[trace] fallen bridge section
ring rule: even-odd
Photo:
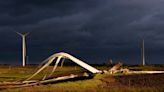
[[[132,74],[155,74],[160,73],[164,73],[164,71],[130,71],[127,73]]]
[[[37,85],[43,84],[56,83],[65,81],[70,80],[71,81],[81,79],[89,79],[93,77],[93,75],[86,73],[82,73],[84,74],[72,74],[65,76],[58,77],[50,79],[44,80],[34,80],[19,82],[6,82],[0,83],[0,91],[1,89],[16,88],[27,87]]]
[[[53,62],[55,61],[53,60],[56,60],[55,63],[54,67],[50,75],[48,76],[52,76],[51,75],[55,70],[57,67],[57,66],[61,60],[62,58],[71,60],[72,61],[80,66],[85,69],[89,71],[94,74],[98,73],[102,73],[103,72],[89,65],[83,61],[67,53],[61,52],[59,53],[54,54],[42,62],[46,62],[39,70],[26,80],[26,81],[31,79],[43,70],[47,67]]]

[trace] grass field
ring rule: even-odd
[[[38,85],[27,87],[20,88],[4,89],[0,89],[0,92],[164,92],[164,74],[153,74],[149,75],[147,74],[127,75],[118,74],[114,75],[108,74],[98,74],[92,79],[81,80],[71,81],[66,81],[59,83],[50,84],[42,85]],[[2,66],[1,64],[0,69],[0,81],[1,83],[5,81],[19,81],[24,80],[34,73],[36,71],[37,67],[38,66],[29,66],[22,68],[24,67],[16,66]],[[66,74],[76,73],[85,72],[85,70],[77,66],[67,66],[63,67],[58,67],[54,74],[54,75],[59,76]],[[123,66],[124,68],[128,68],[132,70],[164,70],[164,69],[163,65],[159,66],[151,65],[149,66]],[[36,79],[43,78],[40,76],[44,76],[46,73],[48,74],[52,68],[53,67],[49,67],[41,73],[37,76],[36,75]],[[106,70],[110,69],[110,66],[94,66],[97,68],[101,70],[107,69]]]

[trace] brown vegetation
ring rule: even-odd
[[[118,86],[123,87],[160,87],[164,86],[164,74],[138,74],[134,75],[130,75],[116,76],[107,76],[101,79],[103,82],[104,80],[104,84],[100,85],[103,87],[120,87]]]
[[[1,89],[0,91],[5,92],[23,92],[21,91],[28,92],[73,92],[71,91],[78,92],[84,92],[88,91],[93,92],[142,92],[164,92],[164,74],[138,74],[132,75],[112,74],[98,74],[100,75],[96,75],[93,79],[81,80],[77,80],[75,81],[69,80],[62,82],[51,84],[41,85],[43,84],[27,87],[18,88],[10,89]],[[13,67],[5,66],[7,67],[0,67],[0,83],[6,81],[16,81],[21,79],[25,79],[36,71],[33,70],[37,67],[26,67],[24,68],[15,66]],[[84,70],[79,67],[69,66],[61,68],[62,67],[57,68],[56,72],[54,73],[54,77],[59,76],[75,73],[77,74],[84,71]],[[141,67],[131,67],[129,68],[138,69],[143,69],[164,70],[164,68],[162,67],[153,67],[145,66],[149,68]],[[52,67],[48,67],[47,70],[43,71],[39,76],[43,76],[45,72],[47,72],[52,69]],[[97,68],[102,70],[106,69],[110,69],[111,68],[104,66],[100,66],[102,67],[97,67]]]

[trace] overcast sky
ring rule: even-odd
[[[141,38],[145,38],[145,48],[146,62],[149,64],[164,64],[164,10],[164,0],[0,0],[0,63],[9,64],[21,64],[21,37],[13,31],[24,32],[31,32],[27,37],[27,54],[29,58],[28,63],[40,63],[49,56],[53,54],[61,51],[69,53],[78,58],[86,62],[91,63],[104,63],[111,59],[115,62],[120,62],[131,64],[140,64],[141,62],[140,56],[141,50]]]

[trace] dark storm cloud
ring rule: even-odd
[[[150,63],[163,63],[161,56],[164,50],[164,42],[163,44],[164,36],[163,25],[164,19],[163,4],[164,2],[161,0],[141,0],[143,1],[135,0],[74,0],[0,0],[0,44],[1,42],[0,50],[2,51],[0,55],[1,57],[1,61],[7,61],[6,57],[11,56],[11,59],[20,60],[19,58],[21,45],[20,44],[21,38],[12,31],[27,32],[31,32],[27,38],[28,48],[28,54],[32,63],[39,62],[55,52],[64,51],[72,54],[83,59],[92,63],[99,62],[97,63],[102,63],[111,58],[115,60],[122,60],[126,63],[130,63],[132,64],[139,63],[140,59],[140,42],[142,37],[144,37],[146,43],[145,45],[148,56],[147,57]],[[160,58],[158,62],[154,60],[157,58]]]

